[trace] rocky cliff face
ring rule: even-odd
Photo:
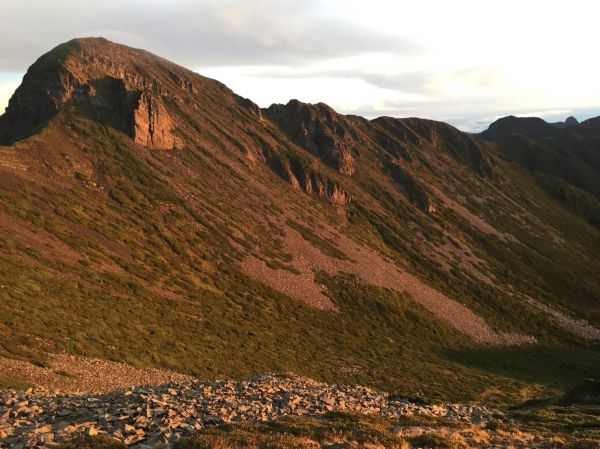
[[[179,98],[181,89],[191,93],[195,90],[194,82],[172,73],[170,82],[162,83],[140,70],[132,60],[132,53],[142,60],[149,57],[147,53],[139,50],[128,49],[101,39],[79,39],[61,45],[39,59],[29,69],[21,85],[10,100],[6,113],[0,120],[0,142],[7,143],[26,136],[34,132],[63,108],[72,107],[96,120],[102,121],[130,135],[135,142],[152,149],[168,149],[181,147],[183,141],[177,137],[173,121],[162,103],[162,97]]]
[[[181,148],[182,142],[174,133],[174,124],[166,109],[158,99],[148,92],[144,92],[139,97],[138,103],[133,112],[133,128],[132,132],[135,142],[149,148],[158,149],[164,149]]]
[[[313,163],[303,158],[299,154],[282,152],[270,149],[265,151],[261,156],[272,171],[285,180],[295,189],[302,191],[309,195],[328,202],[337,207],[344,206],[351,202],[351,194],[336,180],[324,170],[322,165]]]
[[[346,119],[328,106],[322,103],[314,105],[302,103],[297,100],[292,100],[285,105],[275,104],[265,110],[265,116],[281,127],[294,142],[320,158],[343,174],[351,176],[355,171],[354,156],[360,143],[357,133],[346,123]]]
[[[347,191],[334,181],[327,178],[315,171],[293,169],[288,166],[287,173],[288,179],[291,185],[295,188],[303,191],[320,199],[324,199],[336,206],[343,206],[349,203],[351,199],[350,195]]]
[[[425,159],[449,156],[468,167],[482,177],[493,177],[493,167],[472,139],[454,128],[444,123],[414,118],[401,119],[382,117],[369,121],[358,117],[341,115],[325,104],[308,104],[292,100],[286,104],[276,104],[263,111],[265,117],[282,129],[296,144],[305,149],[342,174],[356,178],[362,178],[373,168],[368,166],[375,160],[410,204],[429,214],[437,211],[435,196],[419,178]],[[288,178],[292,184],[310,193],[327,191],[332,189],[313,188],[320,183],[306,181],[312,177],[303,172],[299,174],[293,170],[287,170]],[[350,195],[339,195],[338,199],[346,204]]]

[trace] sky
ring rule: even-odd
[[[307,102],[325,102],[340,112],[361,115],[371,118],[383,115],[401,117],[414,116],[446,121],[465,131],[480,131],[497,118],[508,115],[539,116],[549,121],[563,120],[570,114],[582,119],[600,115],[600,59],[597,55],[597,44],[600,40],[600,3],[596,0],[451,0],[85,0],[0,0],[0,112],[4,109],[26,70],[41,54],[74,37],[101,36],[126,45],[143,48],[228,85],[231,89],[264,107],[294,98]]]

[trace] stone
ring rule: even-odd
[[[327,397],[323,399],[323,402],[328,405],[331,406],[335,405],[335,399],[331,397]]]
[[[445,409],[443,406],[437,405],[433,405],[431,409],[431,412],[435,415],[441,415],[445,413]]]
[[[40,427],[38,427],[34,429],[34,433],[36,433],[40,434],[49,432],[52,430],[52,426],[48,424]]]
[[[144,438],[137,435],[127,435],[123,440],[124,443],[129,446],[142,440]]]
[[[131,444],[171,443],[182,436],[191,434],[205,427],[240,421],[269,421],[285,415],[316,415],[330,411],[352,410],[361,413],[377,414],[388,417],[396,417],[418,414],[437,415],[471,422],[478,420],[489,422],[496,411],[477,406],[463,406],[456,404],[440,404],[424,406],[405,400],[390,400],[385,394],[360,387],[329,385],[298,377],[283,377],[267,375],[241,382],[175,383],[162,386],[129,389],[132,393],[120,392],[89,396],[65,395],[52,396],[45,392],[33,392],[16,400],[12,393],[0,392],[0,401],[8,410],[2,414],[7,418],[0,421],[0,437],[4,439],[13,438],[12,445],[17,448],[31,440],[34,444],[51,446],[54,442],[42,442],[46,435],[53,434],[54,441],[60,442],[77,432],[112,435]],[[41,411],[25,417],[16,412],[25,398],[28,402],[27,407]]]

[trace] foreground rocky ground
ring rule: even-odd
[[[422,438],[435,430],[453,441],[476,447],[554,447],[551,441],[512,429],[507,431],[507,420],[501,412],[482,406],[464,405],[447,403],[434,405],[421,404],[398,398],[360,386],[329,385],[290,375],[265,375],[244,381],[178,382],[155,386],[142,386],[99,394],[76,395],[39,388],[19,392],[14,390],[0,392],[0,448],[51,447],[79,436],[107,436],[114,437],[127,445],[139,447],[154,447],[172,444],[195,434],[234,423],[266,423],[286,417],[331,417],[340,412],[353,416],[369,415],[385,421],[386,432],[391,432],[394,438]],[[329,436],[327,442],[333,444],[335,439]]]

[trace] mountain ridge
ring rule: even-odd
[[[532,384],[517,370],[498,370],[491,361],[498,350],[515,363],[537,350],[552,374],[538,388],[551,390],[568,385],[578,374],[592,375],[598,359],[593,338],[555,317],[570,317],[594,327],[600,322],[598,268],[599,231],[594,218],[597,205],[593,180],[598,169],[590,146],[598,138],[594,127],[580,126],[517,135],[541,157],[536,166],[513,156],[504,139],[515,132],[470,136],[447,124],[423,119],[382,117],[372,120],[340,114],[322,103],[311,105],[296,100],[262,109],[222,85],[145,52],[97,39],[80,39],[56,48],[32,66],[0,121],[0,198],[0,269],[3,279],[0,332],[7,336],[0,355],[29,360],[41,358],[49,351],[62,351],[169,369],[198,376],[240,376],[283,368],[327,380],[355,381],[388,389],[411,391],[424,388],[440,396],[476,397],[496,383],[510,380],[507,397]],[[551,156],[568,150],[584,178],[554,170]],[[435,378],[448,369],[456,373],[457,382],[443,387]],[[552,190],[547,183],[558,177],[564,184],[561,191]],[[575,372],[558,368],[577,359]]]

